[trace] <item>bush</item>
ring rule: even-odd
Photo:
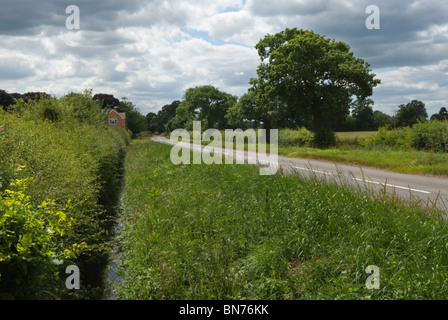
[[[65,248],[59,244],[65,232],[73,227],[73,218],[69,219],[63,211],[59,211],[54,203],[49,199],[36,206],[27,194],[27,185],[32,183],[32,179],[12,181],[10,186],[12,190],[6,190],[0,197],[0,292],[4,295],[19,298],[31,295],[40,296],[43,288],[47,288],[49,278],[56,279],[57,266],[75,258],[75,251],[79,244],[73,244],[71,248]],[[70,207],[70,202],[66,204],[66,209]]]
[[[405,150],[410,148],[410,137],[412,129],[408,127],[389,130],[388,126],[384,127],[381,127],[377,133],[373,136],[366,139],[364,143],[366,147],[375,148],[383,148],[388,147],[392,148],[405,149]]]
[[[80,268],[82,287],[86,288],[90,285],[92,289],[101,284],[101,276],[92,273],[92,269],[97,270],[103,262],[110,247],[107,241],[110,222],[114,219],[124,174],[123,164],[127,145],[130,141],[129,134],[123,130],[107,128],[105,119],[98,102],[91,102],[90,91],[84,94],[61,99],[45,98],[37,102],[33,101],[26,102],[22,100],[10,108],[13,114],[3,113],[0,118],[0,192],[11,188],[10,181],[14,179],[24,180],[30,178],[26,194],[33,206],[38,207],[47,199],[53,199],[55,212],[63,211],[69,221],[73,219],[72,228],[66,230],[58,243],[60,250],[70,250],[74,244],[84,243],[88,246],[79,251],[75,264]],[[10,263],[5,260],[0,262],[0,271],[10,268]],[[41,279],[53,279],[52,271],[48,268],[48,274]],[[76,294],[92,297],[93,290]],[[4,243],[0,243],[0,250],[7,250]],[[0,281],[0,294],[5,276]],[[18,166],[24,166],[20,172],[15,171]],[[30,292],[28,298],[35,298],[34,293]],[[66,208],[68,201],[72,206]],[[58,116],[49,118],[49,114]]]
[[[132,132],[131,132],[120,127],[115,126],[115,127],[112,126],[108,128],[111,132],[115,139],[121,140],[121,141],[125,146],[129,146],[131,142],[131,138]]]
[[[279,146],[290,146],[305,147],[309,147],[312,145],[314,138],[314,134],[305,128],[298,128],[297,130],[285,129],[279,130]]]
[[[399,128],[391,130],[387,127],[383,127],[373,136],[365,140],[365,147],[375,148],[380,147],[382,148],[387,147],[398,149],[408,150],[412,149],[437,152],[448,152],[448,121],[442,121],[434,120],[416,124],[411,127]]]
[[[437,152],[448,152],[448,121],[430,121],[416,124],[413,128],[410,137],[410,142],[411,146],[419,150],[425,150]]]

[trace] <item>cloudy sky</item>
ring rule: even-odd
[[[173,1],[151,0],[0,0],[0,88],[9,92],[45,91],[55,96],[92,89],[94,93],[109,93],[118,98],[127,97],[145,114],[155,112],[164,105],[181,99],[186,89],[200,85],[211,84],[226,92],[240,96],[248,90],[248,80],[256,75],[256,68],[260,61],[254,46],[267,33],[273,34],[288,28],[306,29],[349,44],[356,56],[368,61],[382,83],[374,92],[375,109],[392,115],[399,105],[417,99],[425,102],[430,115],[439,111],[441,107],[448,107],[448,0],[220,0]],[[380,10],[380,30],[366,29],[366,7],[376,5]],[[66,28],[66,21],[69,16],[65,8],[74,4],[80,9],[80,30]]]

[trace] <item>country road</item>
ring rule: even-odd
[[[437,203],[438,208],[448,212],[448,179],[440,177],[404,174],[368,167],[363,167],[341,164],[330,162],[278,156],[277,162],[273,163],[269,157],[253,152],[244,152],[244,154],[239,153],[233,149],[229,149],[212,147],[215,153],[220,152],[224,155],[243,156],[246,160],[251,159],[256,159],[257,163],[264,165],[269,164],[274,165],[278,165],[284,172],[296,174],[306,177],[319,177],[323,179],[335,179],[335,181],[349,182],[362,187],[371,188],[377,191],[385,190],[394,193],[404,199],[415,201],[421,201],[422,205]],[[161,136],[156,136],[151,139],[162,144],[174,145],[179,144]],[[204,146],[184,144],[185,147],[193,147],[193,151],[199,152],[205,148]]]

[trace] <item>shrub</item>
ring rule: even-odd
[[[121,141],[125,146],[129,146],[131,142],[131,138],[132,132],[129,131],[117,126],[113,127],[112,126],[108,128],[111,132],[115,139],[121,140]]]
[[[56,279],[57,266],[74,258],[77,244],[73,244],[71,249],[60,246],[61,239],[65,232],[73,227],[73,218],[68,219],[66,214],[58,209],[54,202],[48,199],[40,204],[35,206],[27,192],[27,187],[33,179],[17,180],[11,182],[10,188],[0,195],[0,291],[5,295],[17,298],[25,297],[31,293],[37,295],[47,286],[48,281]],[[67,210],[70,205],[70,201],[66,205]]]
[[[373,136],[365,140],[365,145],[368,147],[389,147],[391,148],[408,150],[412,148],[419,150],[438,152],[448,152],[448,121],[442,121],[434,120],[415,124],[411,127],[399,128],[391,130],[387,127],[383,127]]]
[[[298,128],[297,130],[285,129],[279,130],[279,146],[288,146],[309,147],[312,145],[314,138],[314,134],[305,128]]]
[[[110,246],[107,241],[110,221],[114,218],[124,173],[123,165],[127,144],[130,140],[127,131],[106,128],[105,115],[98,106],[98,102],[91,102],[90,92],[84,94],[61,99],[45,98],[38,101],[20,101],[10,109],[13,114],[3,113],[0,118],[0,192],[10,188],[11,179],[32,179],[27,186],[27,196],[34,207],[38,207],[47,199],[52,199],[56,212],[63,211],[69,222],[73,218],[72,227],[59,237],[59,248],[70,250],[74,244],[85,242],[87,246],[79,250],[75,264],[80,268],[82,286],[87,288],[90,284],[93,288],[100,284],[93,281],[102,280],[98,274],[93,274],[92,270],[102,264]],[[0,268],[8,268],[9,262],[1,261]],[[14,169],[19,166],[25,166],[19,173]],[[85,291],[86,297],[94,293]],[[32,291],[27,298],[34,298]],[[0,279],[0,291],[4,279]],[[58,117],[47,117],[50,113]],[[70,200],[71,207],[65,207]],[[44,110],[53,110],[53,113]]]
[[[367,147],[374,148],[380,147],[381,148],[388,147],[392,148],[405,149],[410,149],[410,136],[412,129],[408,127],[404,128],[400,128],[391,130],[390,131],[388,126],[384,127],[381,127],[377,133],[371,137],[370,137],[365,140],[365,144]]]
[[[448,121],[430,121],[416,124],[413,128],[410,137],[410,142],[411,146],[419,150],[425,150],[437,152],[448,152]]]

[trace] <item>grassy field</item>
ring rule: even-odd
[[[362,132],[338,132],[336,133],[336,137],[341,140],[353,140],[358,138],[362,139],[370,137],[371,137],[378,131],[364,131]]]
[[[117,293],[121,299],[193,299],[422,299],[445,299],[448,293],[448,224],[436,214],[405,206],[387,195],[377,196],[326,182],[304,180],[297,176],[260,176],[258,167],[243,165],[173,165],[170,160],[170,146],[142,141],[130,147],[126,161],[126,181],[122,222],[124,229],[120,235],[121,257],[121,269],[126,276]],[[380,289],[369,290],[366,285],[369,275],[365,270],[372,264],[380,269]]]

